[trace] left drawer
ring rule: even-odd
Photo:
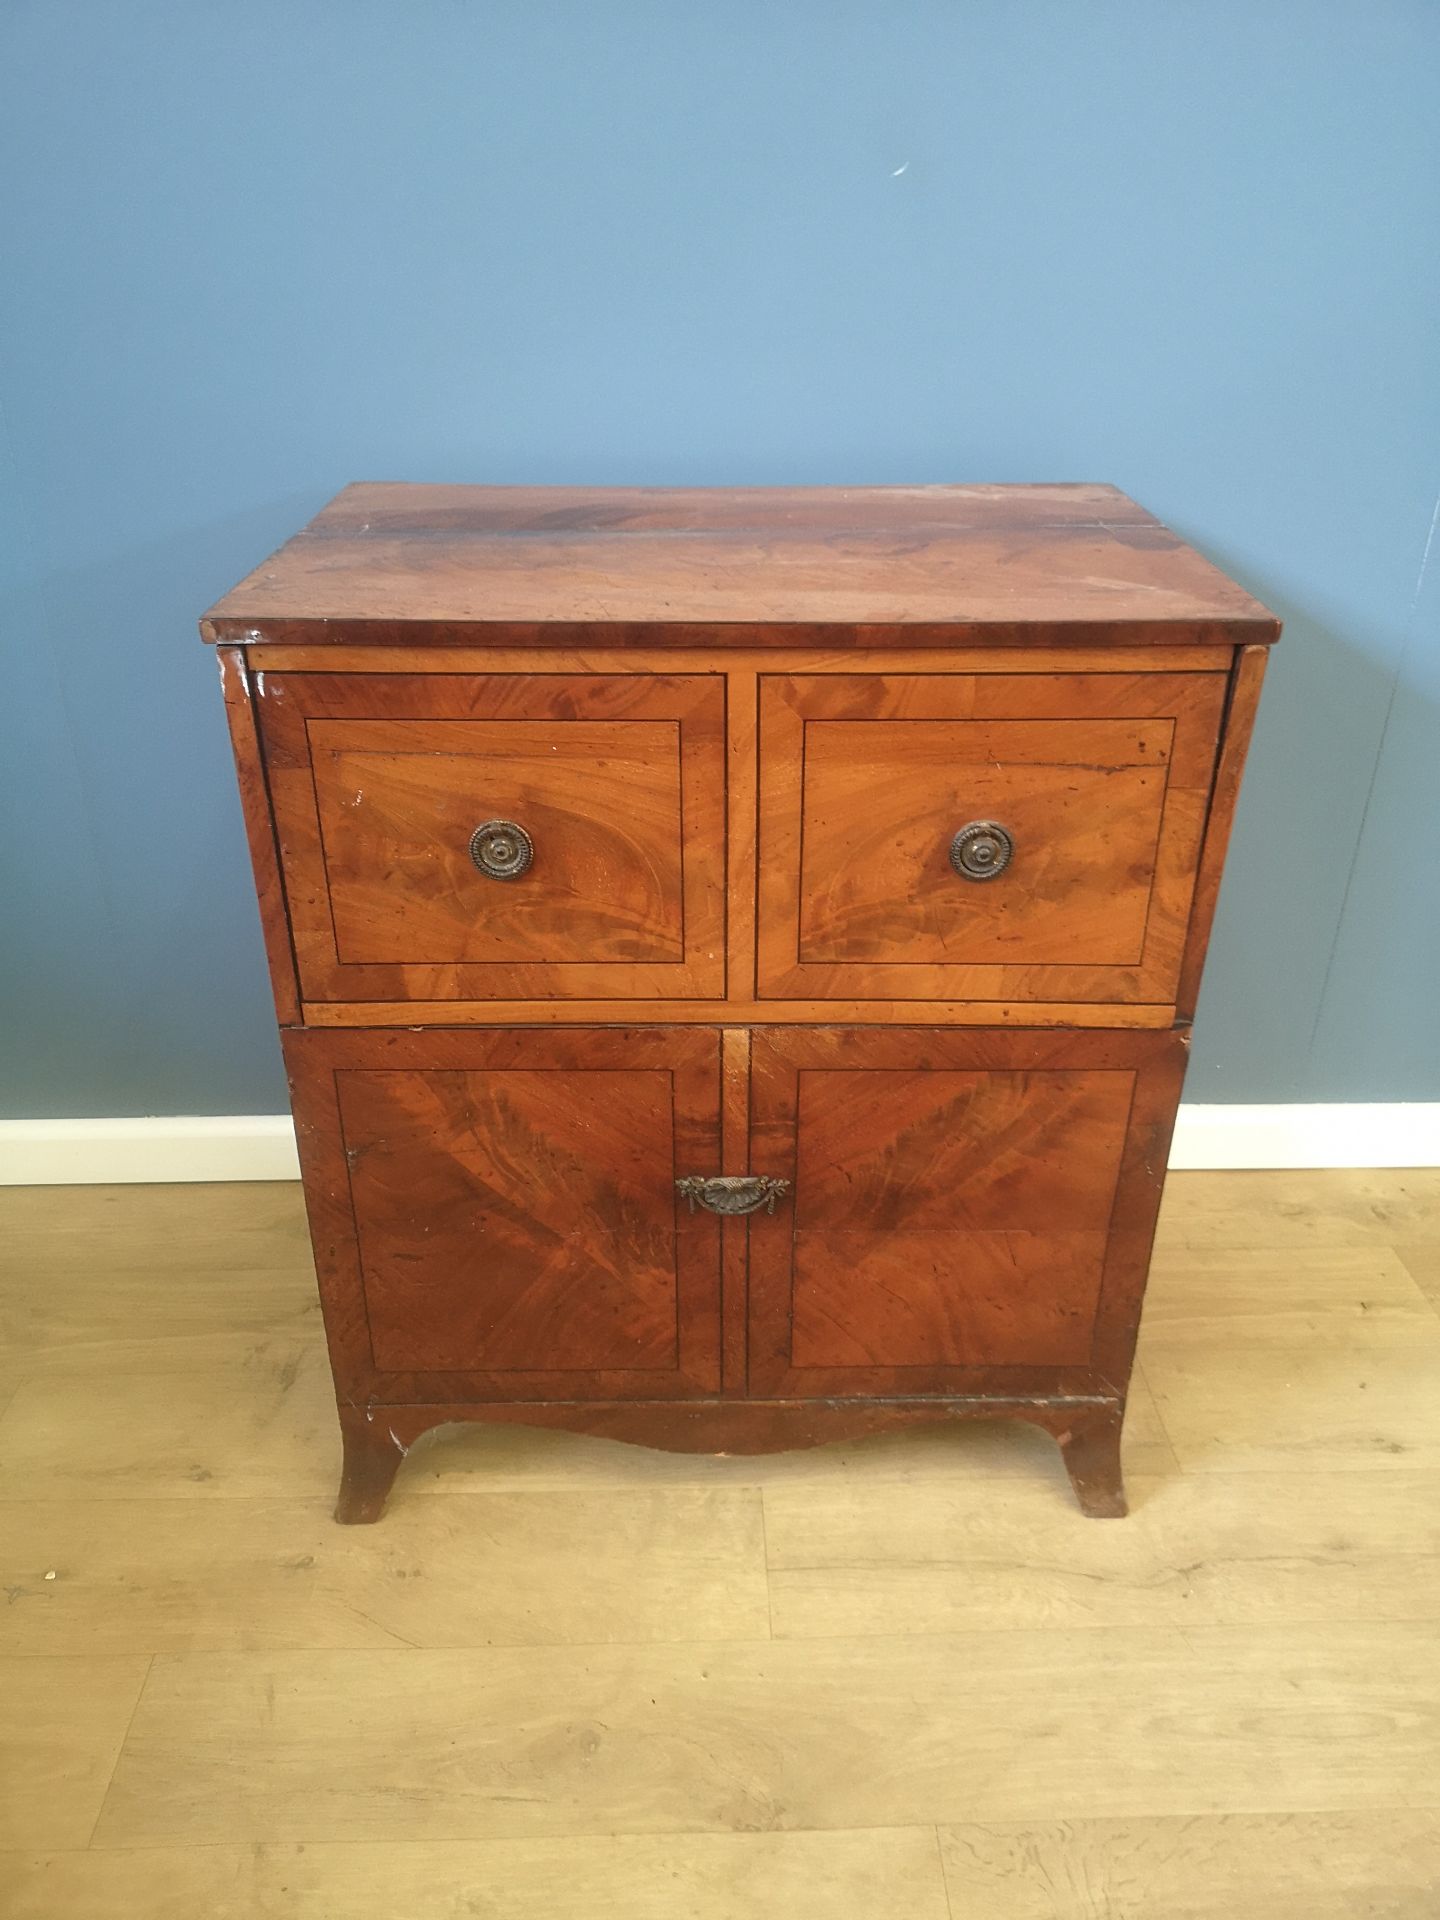
[[[723,680],[703,675],[282,672],[257,675],[254,692],[302,998],[319,1002],[707,998],[724,993],[725,758]]]

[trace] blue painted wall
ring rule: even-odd
[[[284,1095],[212,662],[194,634],[197,613],[350,478],[689,483],[1109,479],[1135,494],[1271,603],[1289,623],[1270,681],[1203,1004],[1190,1097],[1219,1100],[1440,1098],[1440,589],[1424,562],[1440,483],[1440,10],[1428,0],[1096,0],[784,0],[609,0],[206,0],[206,5],[7,0],[0,23],[4,830],[0,903],[8,981],[2,1108],[15,1115],[275,1111]]]

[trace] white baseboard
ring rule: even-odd
[[[1180,1105],[1169,1164],[1175,1170],[1434,1167],[1440,1164],[1440,1102],[1405,1103],[1302,1103],[1275,1105]]]
[[[291,1116],[279,1115],[0,1121],[0,1185],[295,1180],[300,1174]]]
[[[182,1116],[158,1118],[0,1121],[0,1185],[292,1180],[299,1175],[292,1123],[288,1115]],[[1402,1103],[1247,1105],[1181,1105],[1169,1163],[1176,1170],[1440,1166],[1440,1103]]]

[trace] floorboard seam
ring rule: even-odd
[[[114,1760],[92,1824],[83,1851],[93,1850],[95,1840],[114,1782],[121,1760],[153,1670],[158,1654],[150,1653],[133,1706],[120,1741],[117,1745]]]

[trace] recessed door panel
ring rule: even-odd
[[[331,1254],[351,1276],[338,1297],[363,1301],[362,1370],[376,1378],[381,1399],[662,1398],[714,1392],[720,1387],[719,1222],[677,1205],[675,1182],[683,1170],[719,1165],[719,1036],[713,1028],[291,1034],[287,1044],[299,1104],[319,1117],[304,1143],[325,1160],[342,1232]]]
[[[311,1002],[578,997],[597,999],[720,996],[724,990],[724,691],[718,676],[663,675],[294,673],[260,676],[256,691],[302,995]]]
[[[762,679],[758,974],[762,995],[773,997],[1170,1003],[1174,1000],[1226,685],[1223,673],[763,675]]]
[[[1153,1146],[1159,1084],[1175,1091],[1182,1052],[1174,1036],[815,1029],[756,1030],[753,1047],[751,1160],[757,1171],[792,1181],[788,1207],[751,1228],[751,1391],[804,1394],[967,1391],[979,1376],[1009,1369],[1088,1370],[1094,1366],[1106,1295],[1131,1270],[1136,1220],[1153,1222],[1164,1165]]]

